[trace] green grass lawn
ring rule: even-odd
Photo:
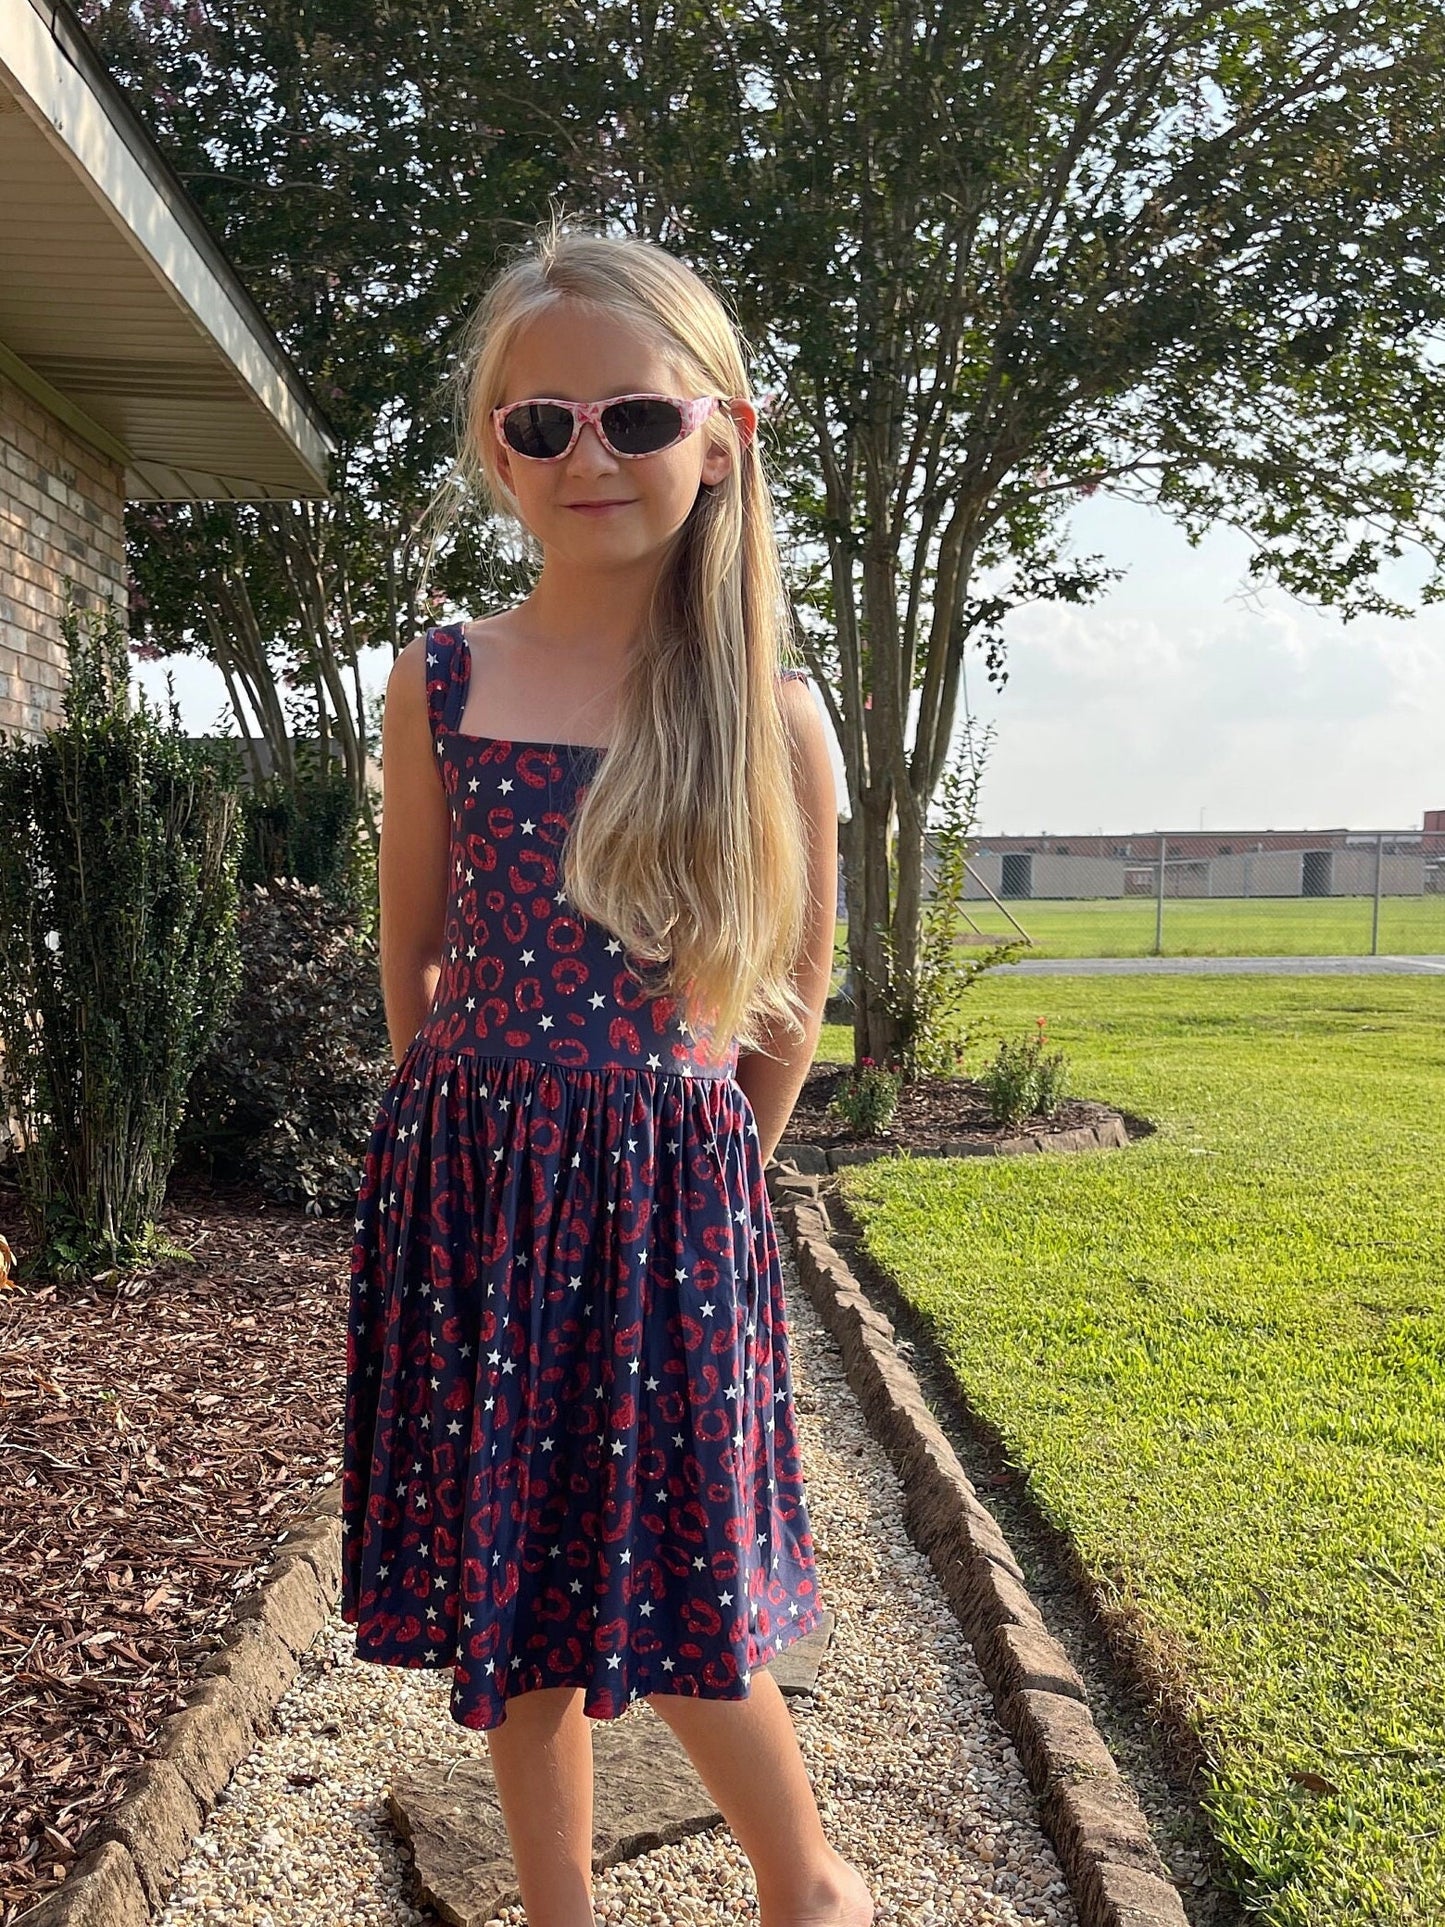
[[[874,1254],[926,1317],[973,1407],[997,1428],[1040,1502],[1144,1637],[1150,1668],[1204,1744],[1209,1764],[1204,1801],[1245,1906],[1272,1927],[1445,1922],[1445,986],[1431,980],[1356,977],[1254,979],[982,979],[970,994],[968,1068],[976,1073],[1003,1035],[1021,1037],[1040,1015],[1071,1061],[1070,1090],[1149,1116],[1158,1134],[1118,1152],[996,1160],[887,1160],[849,1168],[841,1178]],[[818,1055],[847,1061],[851,1033],[829,1027]]]
[[[1372,898],[1284,898],[1220,899],[1165,898],[1162,955],[1171,956],[1328,955],[1371,954]],[[1154,955],[1157,909],[1152,899],[1132,898],[1094,900],[1007,900],[1006,907],[1032,940],[1018,958]],[[1378,943],[1380,953],[1445,955],[1445,894],[1381,899]],[[1016,938],[1018,933],[996,907],[986,899],[966,905],[969,917],[991,940]],[[979,949],[978,937],[968,934],[970,948]]]

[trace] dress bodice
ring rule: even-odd
[[[427,631],[426,681],[429,724],[449,807],[449,888],[440,979],[420,1037],[438,1049],[534,1059],[576,1070],[627,1070],[700,1077],[731,1077],[737,1065],[737,1039],[718,1052],[707,1034],[690,1030],[680,998],[648,996],[617,936],[571,908],[559,879],[562,844],[587,785],[606,752],[602,747],[502,740],[459,733],[471,668],[465,622]]]

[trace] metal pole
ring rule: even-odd
[[[991,891],[984,880],[973,867],[971,863],[965,860],[965,875],[972,877],[989,898],[1015,928],[1026,943],[1032,944],[1034,940],[1007,908]]]
[[[1382,877],[1382,864],[1383,832],[1377,832],[1376,841],[1376,850],[1371,955],[1378,955],[1378,938]]]
[[[1162,955],[1162,935],[1164,892],[1164,880],[1166,856],[1166,837],[1160,834],[1158,881],[1156,907],[1156,935],[1154,955]]]

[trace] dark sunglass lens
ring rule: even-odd
[[[565,450],[571,437],[573,420],[570,410],[550,404],[517,406],[503,418],[504,435],[510,446],[520,454],[536,459],[558,456]]]
[[[603,422],[608,439],[619,452],[626,454],[646,454],[666,447],[679,438],[682,428],[680,411],[669,401],[643,399],[619,402],[603,411]]]

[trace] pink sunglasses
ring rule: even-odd
[[[564,458],[574,447],[584,424],[590,424],[611,454],[630,459],[657,453],[690,436],[725,399],[713,395],[692,399],[649,393],[632,393],[585,403],[549,398],[532,398],[495,408],[491,412],[497,439],[511,451],[529,460],[552,461]]]

